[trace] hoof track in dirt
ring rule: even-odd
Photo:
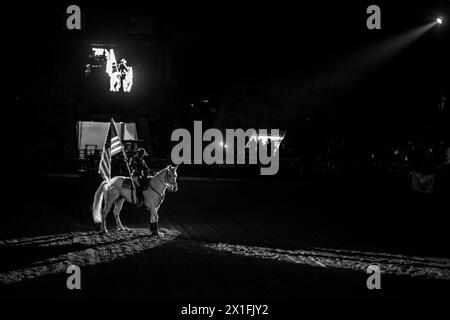
[[[107,234],[100,232],[76,232],[47,236],[42,236],[8,240],[0,242],[0,252],[2,256],[12,267],[5,272],[0,273],[0,284],[7,284],[35,278],[50,274],[66,272],[67,267],[73,264],[79,267],[104,263],[136,254],[148,249],[152,249],[176,238],[180,232],[173,230],[161,229],[165,237],[152,236],[149,229],[138,228],[124,231],[111,231]]]
[[[443,258],[415,257],[382,253],[363,252],[357,251],[324,249],[318,248],[307,250],[290,250],[251,246],[217,243],[219,244],[204,244],[207,248],[239,255],[301,264],[305,264],[327,268],[339,268],[356,270],[365,272],[369,265],[378,265],[382,273],[405,276],[449,280],[450,278],[450,260]]]

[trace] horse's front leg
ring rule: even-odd
[[[150,217],[150,230],[152,235],[160,237],[163,237],[164,235],[163,233],[159,231],[158,220],[159,222],[159,217],[155,208],[152,203],[149,207]]]

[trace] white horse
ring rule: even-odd
[[[92,209],[93,218],[95,223],[101,223],[101,230],[106,233],[108,232],[106,226],[106,217],[114,204],[113,212],[116,222],[117,230],[127,230],[121,223],[119,215],[124,202],[134,203],[133,199],[136,199],[136,190],[123,187],[123,183],[129,178],[122,176],[118,176],[111,179],[109,183],[103,181],[98,188],[95,194]],[[148,189],[143,191],[144,205],[150,214],[150,229],[153,235],[164,236],[158,229],[158,222],[159,220],[158,211],[164,199],[166,189],[174,192],[178,190],[177,181],[177,166],[169,166],[160,171],[151,178]]]

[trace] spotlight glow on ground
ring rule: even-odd
[[[443,21],[442,18],[437,18],[436,21],[438,24],[442,24]]]

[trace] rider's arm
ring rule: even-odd
[[[130,159],[130,161],[129,166],[131,171],[133,175],[136,173],[137,163],[136,165],[136,160],[134,157]]]
[[[150,170],[145,161],[146,160],[142,160],[142,166],[144,170],[149,171]]]

